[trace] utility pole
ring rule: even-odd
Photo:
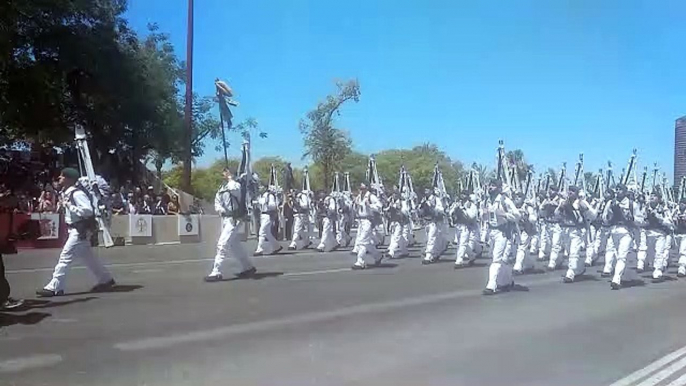
[[[183,175],[182,182],[183,190],[192,194],[191,180],[192,160],[192,149],[191,149],[193,134],[192,123],[193,83],[192,85],[193,75],[193,18],[194,0],[188,0],[187,42],[186,69],[185,111],[185,134],[184,138],[185,146],[183,158]]]

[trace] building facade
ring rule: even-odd
[[[674,165],[674,184],[678,185],[683,177],[686,176],[686,116],[676,119],[675,130],[675,142]]]

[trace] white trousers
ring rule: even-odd
[[[534,259],[533,254],[530,250],[534,237],[525,232],[520,232],[519,240],[515,262],[513,269],[515,271],[523,271],[534,268]]]
[[[550,237],[550,245],[551,247],[550,258],[548,266],[550,268],[556,268],[560,263],[563,257],[562,255],[564,251],[564,245],[563,241],[564,236],[562,227],[558,224],[552,223],[548,223],[548,230]]]
[[[324,217],[322,221],[322,237],[319,244],[318,243],[317,249],[324,252],[329,252],[333,250],[338,244],[334,230],[334,221],[328,217]]]
[[[500,229],[490,228],[488,239],[492,249],[492,262],[489,268],[489,275],[488,282],[486,286],[487,289],[495,290],[499,287],[504,287],[512,283],[512,266],[507,252],[508,250],[508,244],[511,244],[511,240]]]
[[[676,239],[678,247],[678,252],[679,256],[678,263],[678,273],[682,274],[682,275],[686,274],[686,235],[676,235]]]
[[[410,222],[402,226],[402,236],[405,241],[406,246],[411,246],[414,242],[414,233],[413,224],[410,220]]]
[[[666,268],[666,263],[669,256],[670,246],[667,242],[667,237],[665,232],[655,229],[645,229],[645,236],[646,250],[644,254],[639,248],[637,268],[645,269],[646,261],[652,260],[654,269],[653,272],[653,278],[658,279],[663,276],[663,272]]]
[[[222,266],[225,259],[230,255],[237,260],[242,272],[254,267],[248,254],[241,243],[239,230],[242,225],[242,221],[231,218],[222,218],[222,228],[220,236],[217,243],[217,251],[212,271],[209,276],[222,275]]]
[[[388,249],[388,253],[391,258],[406,256],[408,255],[407,246],[407,241],[403,234],[405,230],[405,225],[401,224],[397,221],[391,222],[391,238]]]
[[[308,214],[301,214],[299,213],[294,215],[294,225],[292,241],[289,247],[294,248],[299,250],[304,248],[308,246],[310,242],[310,236],[309,229],[310,223]]]
[[[468,262],[475,259],[477,255],[481,252],[482,247],[479,241],[479,229],[477,225],[458,224],[456,227],[456,235],[458,235],[456,258],[455,264],[465,264],[465,258]]]
[[[366,266],[366,262],[364,258],[367,253],[373,256],[375,261],[380,260],[380,252],[377,250],[375,242],[372,237],[372,225],[370,220],[366,219],[360,219],[358,226],[358,236],[356,242],[357,251],[356,252],[357,257],[355,265],[362,267]]]
[[[576,276],[582,274],[585,269],[584,264],[580,260],[580,256],[581,250],[585,243],[585,237],[584,230],[579,228],[563,228],[562,237],[562,243],[564,247],[569,253],[568,269],[566,273],[567,278],[574,280]]]
[[[551,247],[550,232],[549,233],[550,227],[550,223],[545,222],[541,222],[539,237],[539,241],[538,260],[544,260],[547,255],[549,255]]]
[[[79,240],[79,235],[76,229],[69,229],[67,240],[62,250],[57,264],[54,270],[52,280],[43,288],[55,292],[64,290],[66,273],[74,258],[76,257],[81,258],[86,266],[95,276],[98,283],[106,283],[112,279],[111,274],[98,258],[94,254],[88,237],[83,240]]]
[[[628,281],[636,278],[636,274],[634,270],[627,268],[630,258],[634,256],[631,251],[634,241],[633,232],[624,226],[613,226],[611,232],[611,238],[616,250],[616,257],[617,261],[615,267],[615,271],[612,283],[621,284],[622,280]]]
[[[426,230],[427,234],[427,241],[425,251],[425,260],[433,261],[439,256],[442,251],[442,247],[439,232],[440,234],[439,228],[437,222],[432,221],[427,224]]]
[[[610,227],[599,226],[596,230],[593,239],[592,247],[590,253],[587,252],[586,263],[591,264],[597,260],[600,255],[604,252],[606,253],[608,248],[608,242],[610,235]]]
[[[272,227],[273,223],[272,218],[269,214],[261,214],[260,219],[260,225],[258,242],[257,247],[255,252],[258,253],[271,254],[279,248],[279,243],[276,239],[272,233]]]
[[[345,215],[340,214],[337,220],[336,235],[336,240],[339,245],[343,246],[347,245],[350,241],[350,237],[347,231],[347,226],[348,219]]]

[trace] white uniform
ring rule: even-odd
[[[291,249],[295,249],[299,250],[307,247],[311,244],[310,239],[310,218],[311,202],[309,196],[306,192],[302,192],[296,196],[294,219],[294,224],[292,241],[289,247]]]
[[[347,207],[348,211],[346,214],[343,210],[337,203],[337,210],[338,214],[336,228],[336,239],[339,246],[346,246],[351,242],[351,238],[347,231],[350,221],[351,214],[349,211],[353,204],[346,197],[341,199],[343,204]]]
[[[534,268],[533,253],[529,253],[535,234],[530,234],[520,227],[519,237],[515,262],[513,269],[516,273],[522,273],[527,270]],[[531,225],[536,224],[538,218],[536,212],[533,207],[525,203],[519,208],[521,217],[526,219]]]
[[[666,268],[666,261],[669,256],[670,246],[667,242],[667,232],[671,232],[673,226],[672,219],[666,216],[662,208],[656,208],[652,210],[648,209],[646,214],[650,213],[646,219],[645,235],[646,239],[645,252],[639,250],[637,269],[644,269],[646,260],[652,260],[654,269],[653,274],[653,279],[661,279],[663,276],[663,272]]]
[[[407,240],[404,235],[407,231],[406,227],[409,223],[409,208],[407,204],[403,204],[404,200],[400,198],[396,199],[391,198],[390,205],[398,214],[398,215],[391,219],[391,240],[388,249],[388,253],[391,258],[403,257],[408,255],[407,246]]]
[[[466,219],[459,219],[456,225],[457,247],[455,265],[459,267],[474,261],[481,252],[481,246],[479,238],[478,209],[476,205],[469,201],[464,204],[463,211],[465,215]],[[454,203],[450,210],[451,218],[458,209],[458,203]]]
[[[112,281],[112,276],[102,263],[93,253],[90,240],[90,232],[81,233],[73,226],[78,222],[83,221],[94,216],[94,211],[89,197],[82,191],[73,186],[71,186],[62,193],[62,201],[65,208],[65,221],[68,227],[68,237],[60,255],[58,262],[54,270],[52,280],[43,288],[56,293],[64,290],[66,273],[69,266],[75,257],[81,258],[84,263],[95,276],[99,284],[104,284]]]
[[[243,225],[243,220],[231,216],[239,209],[241,184],[236,181],[231,180],[221,186],[216,194],[215,199],[215,209],[222,217],[222,228],[220,236],[217,243],[217,251],[212,271],[209,276],[214,277],[222,275],[222,265],[228,254],[235,258],[241,266],[241,272],[249,270],[254,267],[248,254],[240,242],[240,237],[239,230]]]
[[[324,215],[322,222],[322,236],[317,249],[322,252],[329,252],[336,248],[338,244],[336,237],[335,228],[336,219],[337,207],[336,201],[332,196],[327,196],[324,200],[324,207],[327,212]]]
[[[428,262],[433,262],[437,260],[444,251],[445,247],[441,232],[441,229],[443,225],[443,217],[444,209],[441,200],[436,196],[432,194],[432,195],[428,197],[426,203],[432,208],[435,215],[429,222],[426,227],[427,238],[427,242],[425,250],[425,256],[424,260]]]
[[[644,220],[641,216],[641,212],[638,204],[626,197],[618,202],[619,210],[622,214],[623,218],[612,218],[613,210],[612,205],[607,205],[604,212],[603,216],[613,224],[611,230],[611,237],[616,253],[616,261],[615,272],[611,283],[621,285],[622,280],[628,281],[633,280],[636,276],[635,271],[626,269],[628,263],[628,259],[634,255],[629,253],[634,243],[634,237],[633,226],[642,224]],[[612,259],[606,255],[606,261]],[[631,216],[635,217],[632,222]]]
[[[258,201],[258,205],[260,210],[260,226],[258,240],[258,244],[256,250],[256,254],[271,254],[280,249],[279,243],[274,236],[272,232],[273,221],[278,217],[278,207],[275,194],[268,191],[261,195]]]
[[[562,230],[561,237],[561,245],[565,250],[569,251],[568,269],[565,275],[568,281],[573,281],[577,275],[582,275],[586,268],[579,261],[581,249],[585,242],[585,237],[583,230],[588,222],[594,220],[597,214],[590,206],[577,198],[571,205],[565,204],[561,207],[556,208],[556,212],[561,219],[561,226]]]
[[[485,203],[484,213],[489,220],[489,231],[488,239],[492,248],[492,263],[489,269],[489,278],[485,289],[495,291],[509,286],[513,283],[512,274],[512,268],[509,254],[507,253],[509,244],[511,249],[512,239],[512,233],[516,223],[520,220],[520,213],[510,198],[500,194],[493,199],[489,198]]]
[[[368,252],[373,256],[376,264],[380,261],[382,257],[379,251],[377,250],[376,245],[372,237],[372,219],[375,213],[382,210],[381,203],[375,195],[368,191],[363,195],[359,195],[355,200],[355,207],[358,220],[358,232],[356,241],[357,255],[357,259],[354,265],[361,268],[367,267],[364,257]]]

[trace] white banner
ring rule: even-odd
[[[59,214],[51,213],[31,213],[31,220],[38,220],[40,225],[41,237],[38,238],[38,240],[59,239],[60,216]]]
[[[199,235],[199,215],[178,215],[178,236],[195,236]]]
[[[152,237],[152,215],[129,215],[129,233],[130,237]]]

